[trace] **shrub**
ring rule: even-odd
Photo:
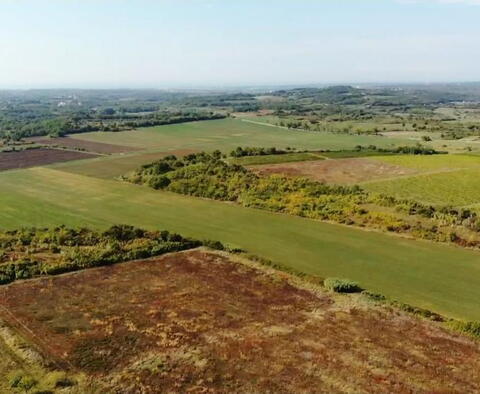
[[[69,377],[67,375],[64,371],[52,371],[46,375],[46,376],[42,381],[42,385],[51,388],[60,388],[71,387],[76,385],[76,381]]]
[[[207,247],[215,250],[224,251],[225,249],[225,247],[221,242],[217,241],[207,240],[202,241],[203,245]]]
[[[354,293],[362,291],[361,287],[356,282],[346,279],[332,278],[328,278],[324,280],[324,287],[331,291],[339,293]]]
[[[453,321],[449,323],[449,324],[451,328],[462,333],[468,334],[473,336],[476,337],[480,337],[480,322],[469,322],[457,321]]]
[[[15,388],[26,391],[27,392],[34,387],[37,383],[37,381],[32,377],[28,375],[18,372],[11,376],[10,380],[9,378],[9,383],[11,388]]]

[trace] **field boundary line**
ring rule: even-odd
[[[42,345],[48,350],[50,351],[50,347],[44,340],[39,337],[23,323],[7,308],[3,305],[0,305],[0,308],[5,312],[23,329],[32,336],[32,338],[38,342]],[[57,361],[54,357],[51,356],[47,358],[54,363],[59,370],[62,370],[63,368]],[[61,357],[61,358],[73,371],[78,371],[69,361]],[[40,354],[43,358],[45,356],[42,351]],[[52,351],[51,354],[55,354]]]

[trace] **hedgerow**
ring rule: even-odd
[[[278,175],[260,176],[239,165],[229,164],[223,160],[221,152],[216,151],[211,154],[201,153],[188,155],[181,159],[174,156],[170,156],[142,167],[124,178],[133,183],[144,184],[150,187],[192,196],[239,203],[243,206],[262,209],[310,218],[331,221],[344,224],[368,227],[390,232],[403,233],[420,238],[442,242],[453,242],[462,246],[475,247],[480,246],[480,239],[477,235],[480,229],[480,220],[475,212],[467,209],[456,209],[452,207],[435,207],[408,200],[400,200],[390,196],[370,193],[357,186],[329,185],[304,178],[294,178]],[[465,232],[469,233],[468,237],[461,236]],[[458,226],[462,231],[453,231]],[[455,233],[455,237],[451,238],[450,233]]]
[[[203,245],[201,241],[185,238],[180,235],[166,231],[148,231],[125,225],[116,225],[103,232],[97,232],[87,229],[71,229],[64,227],[59,227],[52,229],[25,229],[0,233],[0,284],[6,284],[17,280],[24,279],[45,275],[54,275],[81,269],[108,265],[120,262],[157,256],[167,253],[190,249]]]

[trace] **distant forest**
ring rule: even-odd
[[[444,106],[468,105],[475,109],[480,109],[480,84],[379,86],[366,87],[338,86],[322,88],[302,88],[261,91],[242,90],[225,92],[217,91],[193,91],[173,92],[157,90],[50,90],[0,91],[0,138],[14,141],[33,136],[62,136],[67,134],[97,131],[116,131],[183,122],[224,118],[230,114],[267,111],[281,119],[278,125],[287,127],[327,131],[356,132],[350,126],[346,127],[338,122],[353,121],[376,121],[387,118],[405,124],[408,120],[415,130],[443,131],[447,137],[457,138],[480,131],[474,124],[457,127],[442,127],[441,122],[453,121],[458,119],[436,116],[435,109]],[[374,133],[382,130],[377,127],[366,131]],[[319,126],[319,122],[327,122],[327,126]]]

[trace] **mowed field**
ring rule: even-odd
[[[480,345],[474,340],[446,331],[434,323],[376,305],[359,296],[336,295],[298,281],[283,273],[264,269],[243,259],[199,249],[148,260],[131,262],[54,277],[20,282],[0,288],[0,317],[16,328],[46,356],[64,369],[81,373],[96,385],[99,392],[168,392],[311,392],[313,387],[315,392],[472,392],[480,390]],[[75,392],[92,392],[80,384]],[[0,358],[0,379],[6,369]]]
[[[70,173],[108,179],[116,178],[138,168],[142,165],[158,160],[168,155],[175,155],[180,157],[187,154],[197,152],[194,150],[184,149],[182,150],[174,150],[163,152],[144,152],[122,155],[115,155],[97,158],[92,160],[82,161],[74,161],[66,163],[54,164],[50,167]]]
[[[364,287],[410,304],[429,309],[449,316],[472,320],[480,320],[480,305],[477,301],[480,297],[480,253],[451,246],[418,241],[295,217],[240,207],[235,205],[156,191],[140,186],[44,168],[13,171],[0,174],[0,225],[4,230],[27,226],[92,226],[103,229],[112,224],[124,223],[152,229],[167,229],[201,239],[215,239],[246,250],[298,270],[324,277],[345,277],[359,281]]]
[[[217,149],[226,152],[239,146],[270,147],[284,148],[289,147],[312,150],[329,149],[333,150],[346,149],[352,149],[357,145],[375,145],[379,147],[391,147],[397,145],[414,144],[409,139],[395,139],[377,136],[355,136],[321,132],[292,131],[277,127],[247,122],[237,119],[224,119],[220,120],[194,122],[140,129],[134,131],[114,132],[99,132],[78,134],[70,137],[82,140],[153,150],[164,150],[191,149],[211,151]]]

